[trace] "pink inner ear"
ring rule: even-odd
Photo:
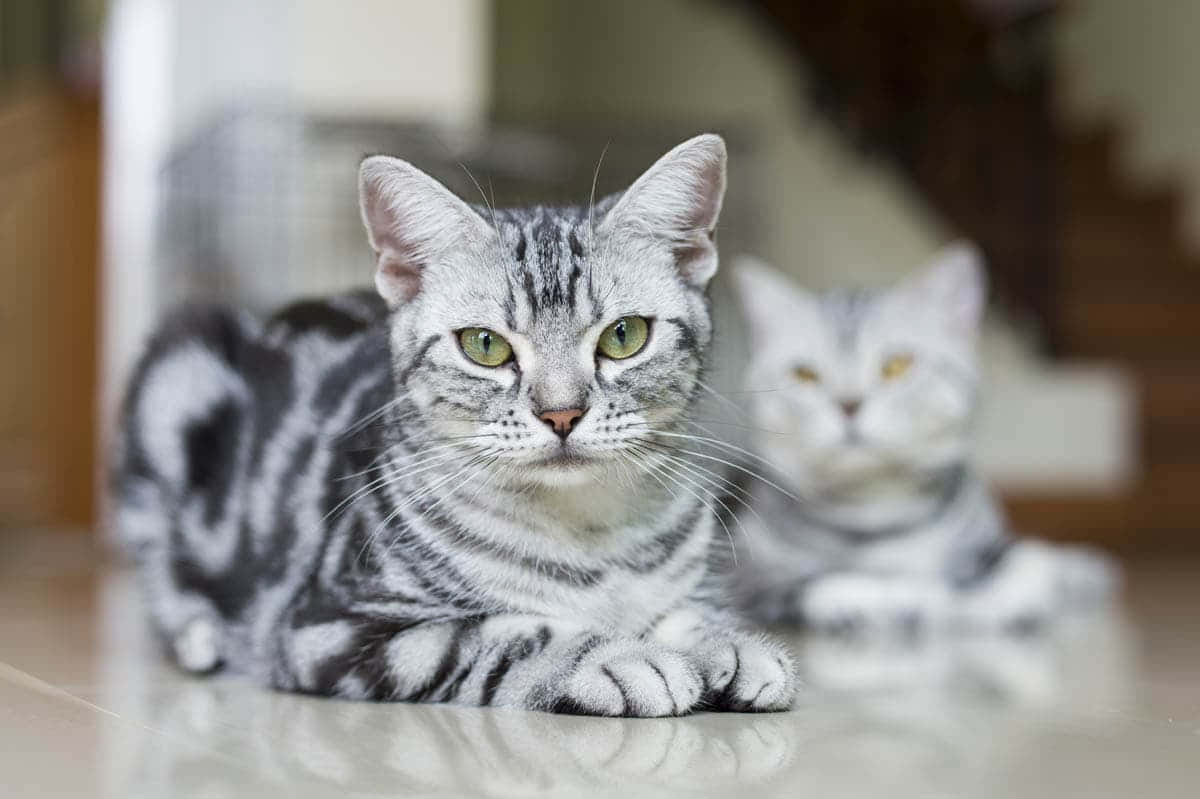
[[[724,191],[722,166],[719,162],[710,165],[698,175],[695,188],[695,196],[689,221],[693,226],[704,229],[711,241],[723,200]]]
[[[943,312],[957,330],[964,333],[969,332],[978,326],[983,309],[984,297],[976,276],[972,269],[958,264],[953,264],[933,276],[927,295]]]
[[[701,234],[695,237],[703,241],[693,244],[683,244],[676,246],[674,251],[677,267],[681,275],[688,281],[702,283],[711,278],[716,258],[715,247],[712,241],[711,234]]]
[[[376,278],[376,285],[379,292],[390,305],[394,305],[410,301],[418,294],[421,284],[421,268],[411,261],[403,258],[393,250],[386,249],[379,254]]]

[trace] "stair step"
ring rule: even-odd
[[[1176,264],[1197,262],[1179,244],[1179,220],[1174,217],[1159,217],[1152,219],[1142,219],[1117,214],[1109,215],[1071,212],[1063,214],[1058,239],[1064,260],[1080,259],[1085,260],[1115,255],[1144,260],[1150,257]]]
[[[1143,298],[1073,298],[1065,296],[1059,318],[1061,348],[1065,354],[1100,358],[1142,360],[1157,362],[1175,359],[1200,359],[1200,298],[1193,296]]]
[[[1181,198],[1174,192],[1166,189],[1138,190],[1130,188],[1122,183],[1111,183],[1111,175],[1089,174],[1084,175],[1066,174],[1059,184],[1058,210],[1065,220],[1074,217],[1087,221],[1093,219],[1127,220],[1132,224],[1169,225],[1178,218]],[[1101,168],[1093,165],[1092,170]]]
[[[1109,165],[1116,162],[1115,155],[1121,135],[1114,125],[1095,125],[1083,130],[1074,130],[1068,135],[1059,137],[1056,143],[1056,149],[1060,157],[1064,173],[1070,167],[1079,163],[1090,164],[1104,164],[1106,173]]]
[[[1122,240],[1135,253],[1176,247],[1179,227],[1183,195],[1173,186],[1141,187],[1119,172],[1118,142],[1121,138],[1120,131],[1110,127],[1093,133],[1064,137],[1057,144],[1060,157],[1057,207],[1064,243],[1085,249],[1088,255],[1122,246]]]
[[[1142,413],[1142,445],[1144,458],[1152,462],[1184,463],[1200,460],[1200,357],[1196,361],[1173,364],[1140,364],[1133,367],[1132,372],[1139,390]]]
[[[1187,300],[1200,303],[1200,265],[1190,259],[1180,258],[1174,261],[1148,257],[1144,253],[1137,257],[1125,257],[1121,254],[1110,254],[1085,261],[1081,259],[1064,259],[1063,267],[1057,279],[1056,289],[1061,305],[1095,300],[1152,303]]]
[[[1052,540],[1063,541],[1087,541],[1118,550],[1144,552],[1197,552],[1200,542],[1195,534],[1200,505],[1200,462],[1183,464],[1157,464],[1150,468],[1136,484],[1123,493],[1112,495],[1076,495],[1025,497],[1014,495],[1004,497],[1004,504],[1015,529]]]

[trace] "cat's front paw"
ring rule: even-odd
[[[701,697],[702,680],[693,665],[680,653],[649,641],[620,639],[600,645],[583,656],[563,684],[560,697],[553,704],[552,711],[574,714],[635,717],[677,716],[690,712]]]
[[[791,707],[796,689],[795,669],[791,656],[784,647],[764,637],[743,635],[716,640],[703,646],[697,653],[695,658],[705,682],[704,705],[713,709],[742,712],[782,711]]]
[[[1018,541],[1010,547],[984,583],[963,594],[957,610],[960,626],[985,632],[996,631],[1022,633],[1034,632],[1046,626],[1062,605],[1059,594],[1060,564],[1056,552],[1048,545],[1035,541]]]
[[[949,593],[946,588],[932,581],[864,574],[837,574],[816,579],[799,597],[799,614],[805,625],[824,632],[849,634],[868,633],[915,633],[944,623],[951,605]]]

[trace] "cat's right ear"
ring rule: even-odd
[[[377,255],[376,288],[390,308],[395,308],[413,299],[420,292],[424,270],[441,255],[453,247],[471,246],[490,232],[490,228],[468,205],[434,179],[405,161],[385,156],[370,156],[361,163],[359,174],[360,209],[370,245]]]

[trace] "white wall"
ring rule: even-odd
[[[165,104],[169,117],[172,144],[183,141],[198,128],[208,124],[232,102],[248,101],[281,103],[288,93],[296,23],[293,4],[285,0],[257,0],[250,2],[235,0],[207,0],[200,2],[185,0],[166,0],[173,22],[167,44],[169,86]]]
[[[169,91],[166,98],[172,142],[178,142],[234,104],[281,106],[322,115],[414,119],[449,125],[476,124],[486,112],[490,82],[488,68],[489,3],[484,0],[257,0],[248,3],[243,0],[158,0],[171,20],[167,50]]]
[[[302,109],[331,114],[417,118],[452,124],[478,124],[487,108],[490,79],[490,4],[484,0],[358,0],[334,3],[327,0],[301,0],[297,5],[299,18],[291,80],[295,100]]]

